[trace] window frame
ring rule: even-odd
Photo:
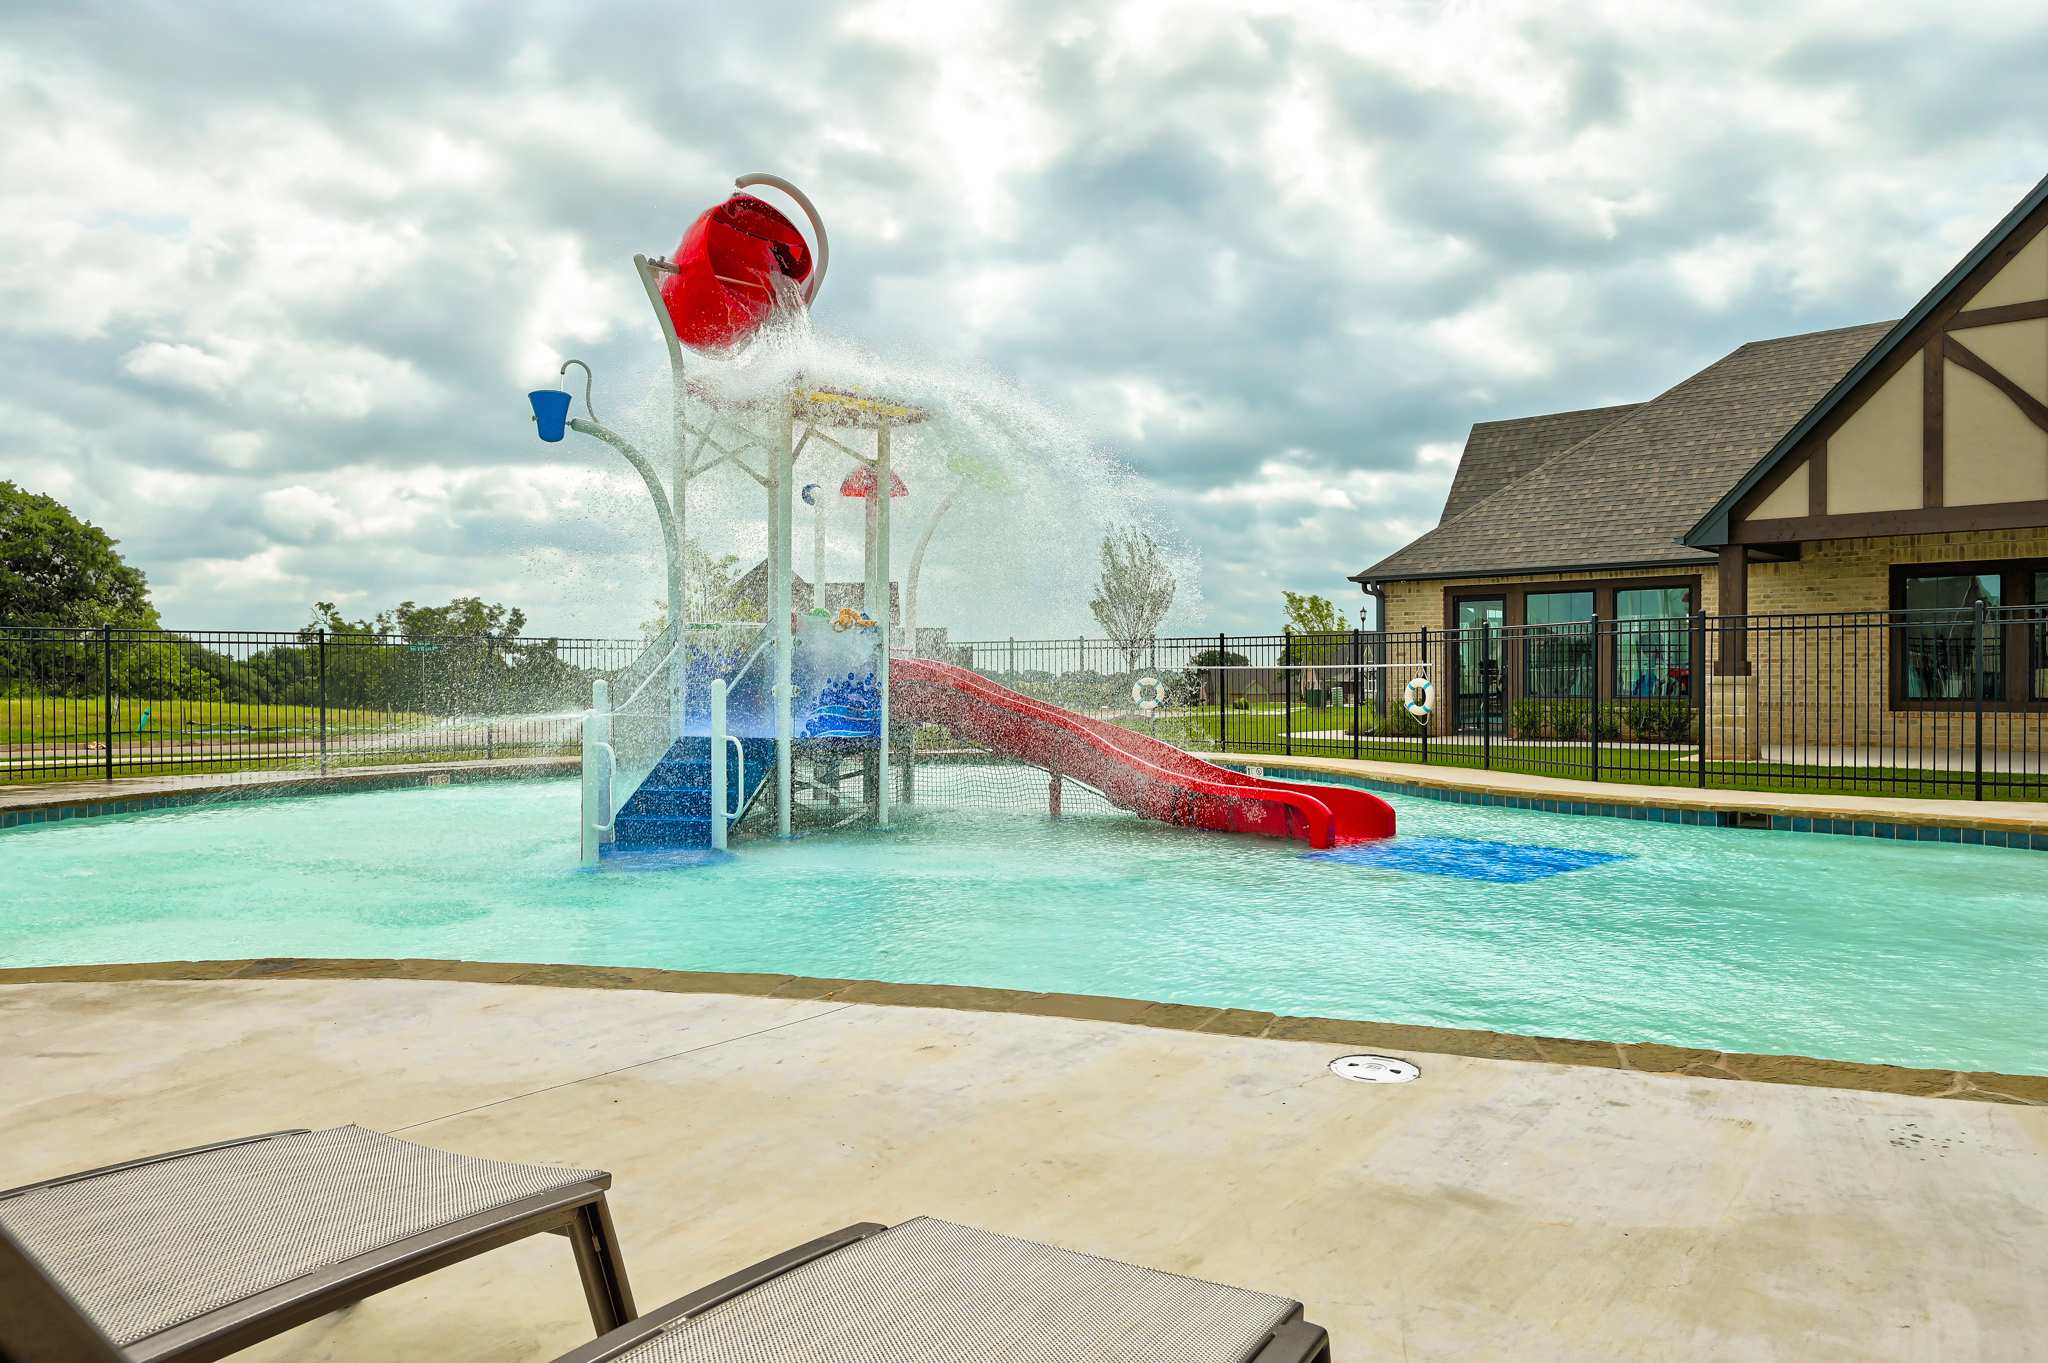
[[[1906,694],[1905,583],[1911,578],[1998,576],[2002,609],[2009,611],[2047,604],[2034,600],[2034,576],[2048,570],[2048,558],[1890,563],[1888,607],[1894,613],[1888,652],[1888,708],[1894,712],[1916,711],[1940,713],[1971,713],[1979,702],[1969,696],[1955,699],[1910,697]],[[2048,698],[2032,698],[2031,632],[2042,624],[2024,619],[2009,619],[2000,628],[2000,672],[2005,697],[1998,699],[1986,698],[1981,702],[1985,711],[2020,712],[2048,709]]]
[[[1703,578],[1698,572],[1604,578],[1575,578],[1505,582],[1465,582],[1443,588],[1443,628],[1454,631],[1459,600],[1504,598],[1503,620],[1508,628],[1527,626],[1526,599],[1529,595],[1592,591],[1595,611],[1603,622],[1594,665],[1594,703],[1630,698],[1616,696],[1614,670],[1616,663],[1614,646],[1615,592],[1653,589],[1684,590],[1692,607],[1686,619],[1698,620]],[[1523,660],[1516,658],[1511,668],[1504,657],[1503,709],[1510,701],[1527,698],[1522,689]],[[1703,688],[1698,684],[1702,644],[1695,626],[1690,651],[1687,703],[1698,705]]]

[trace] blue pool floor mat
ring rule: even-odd
[[[1446,837],[1401,837],[1305,854],[1305,859],[1502,883],[1520,883],[1539,879],[1627,858],[1628,854],[1573,849],[1518,845]]]

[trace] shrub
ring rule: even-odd
[[[1523,740],[1536,740],[1545,737],[1546,720],[1543,703],[1535,700],[1518,700],[1509,705],[1508,726],[1512,738]]]
[[[1688,701],[1676,699],[1629,701],[1623,707],[1627,727],[1636,740],[1647,742],[1680,743],[1689,741],[1692,731],[1692,707]]]

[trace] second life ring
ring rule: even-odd
[[[1152,677],[1145,677],[1134,681],[1131,690],[1132,699],[1142,709],[1149,710],[1158,708],[1165,699],[1164,685],[1159,679]],[[1147,687],[1152,688],[1149,696],[1146,691]]]
[[[1404,689],[1402,699],[1404,708],[1412,717],[1420,721],[1427,721],[1433,712],[1434,690],[1433,685],[1427,677],[1417,676],[1408,681]]]

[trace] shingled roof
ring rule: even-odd
[[[1439,523],[1448,521],[1642,404],[1622,405],[1475,424],[1470,432]]]
[[[1892,327],[1885,322],[1746,344],[1653,400],[1623,413],[1567,448],[1445,518],[1438,527],[1350,579],[1361,583],[1519,573],[1713,564],[1716,556],[1678,542]]]

